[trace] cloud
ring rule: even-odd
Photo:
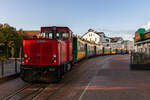
[[[134,36],[136,30],[117,30],[103,29],[99,28],[94,30],[99,31],[100,31],[104,32],[106,36],[111,37],[121,37],[125,40],[133,40]]]
[[[142,27],[140,28],[146,28],[144,29],[149,30],[150,28],[150,22],[148,22],[147,25],[140,26]]]

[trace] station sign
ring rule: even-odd
[[[135,33],[135,36],[134,41],[136,42],[143,41],[148,38],[150,37],[150,35],[145,33],[148,32],[143,28],[138,29]],[[145,36],[146,34],[147,38]]]
[[[141,40],[140,34],[137,32],[135,32],[135,36],[134,41],[136,42],[140,40]]]
[[[150,31],[144,34],[145,39],[150,39]]]

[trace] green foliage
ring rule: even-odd
[[[0,32],[0,43],[4,43],[5,38],[2,32]]]
[[[18,51],[17,53],[19,53],[19,52],[18,47],[19,49],[22,44],[23,37],[20,33],[19,35],[15,28],[7,24],[2,24],[4,25],[0,24],[0,43],[6,44],[5,45],[7,53],[6,56],[7,54],[7,58],[8,56],[9,49],[8,48],[14,49],[15,47],[15,51]]]
[[[23,39],[28,39],[31,38],[27,35],[23,33],[25,32],[21,29],[17,31],[19,32],[18,33],[22,40]]]

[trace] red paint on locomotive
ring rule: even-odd
[[[21,77],[23,80],[30,81],[39,80],[44,78],[45,81],[51,82],[51,79],[55,81],[59,81],[64,73],[64,72],[68,71],[71,69],[72,59],[72,31],[67,27],[41,27],[41,32],[39,35],[39,36],[32,38],[34,39],[23,40],[23,49],[24,59],[24,63],[25,64],[21,65]]]
[[[68,38],[67,40],[53,39],[47,39],[43,38],[27,40],[23,40],[23,47],[24,61],[24,65],[61,65],[68,62],[72,60],[72,49],[71,36],[72,32],[71,31],[68,27],[41,27],[41,33],[45,31],[54,30],[52,29],[59,30],[67,30],[68,32]]]
[[[59,65],[64,63],[67,62],[66,51],[67,51],[66,49],[67,47],[65,42],[58,40],[52,40],[54,39],[50,40],[41,39],[38,39],[34,40],[23,40],[23,44],[24,52],[23,50],[24,56],[24,65]],[[62,56],[63,54],[63,58]],[[28,57],[25,57],[26,56]]]

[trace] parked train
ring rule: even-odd
[[[23,50],[24,60],[24,64],[21,64],[21,77],[23,80],[31,82],[32,81],[36,81],[55,82],[61,80],[61,79],[65,72],[71,70],[72,66],[72,64],[81,60],[82,59],[94,56],[101,55],[119,54],[121,53],[121,49],[112,48],[108,47],[104,47],[101,45],[93,44],[83,40],[75,36],[73,36],[73,32],[67,27],[59,27],[53,26],[55,27],[41,27],[41,32],[39,36],[35,38],[31,39],[27,39],[23,40]]]

